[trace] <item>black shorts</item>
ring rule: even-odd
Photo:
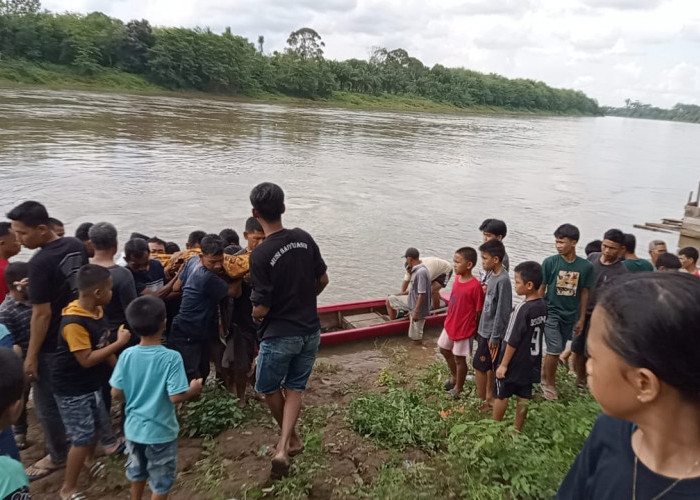
[[[257,339],[257,332],[250,332],[236,327],[233,331],[232,339],[234,351],[233,352],[233,362],[231,366],[234,373],[244,375],[249,372],[256,354],[258,344]]]
[[[477,348],[473,360],[473,365],[474,369],[482,372],[486,372],[494,369],[494,364],[489,348],[489,339],[483,337],[477,334],[476,336],[477,342]]]
[[[449,272],[449,273],[442,274],[438,276],[431,282],[435,283],[436,282],[440,284],[442,288],[445,288],[451,277],[452,273],[453,272]]]
[[[210,352],[208,342],[189,342],[185,340],[173,339],[169,342],[168,347],[180,353],[182,357],[185,370],[188,381],[198,378],[206,379],[210,371]]]
[[[581,334],[577,336],[574,334],[571,345],[571,351],[578,355],[584,355],[587,353],[586,348],[587,339],[590,322],[590,315],[586,315],[584,325]]]
[[[528,399],[532,399],[532,384],[521,384],[513,382],[507,382],[506,379],[495,379],[494,386],[494,397],[498,399],[508,399],[512,396],[515,395],[521,398]]]

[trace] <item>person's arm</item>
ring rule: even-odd
[[[177,404],[188,400],[193,398],[197,396],[202,392],[203,381],[202,377],[197,379],[193,379],[190,383],[189,389],[187,391],[177,394],[169,396],[172,403]]]
[[[502,337],[507,327],[509,317],[512,310],[512,293],[509,279],[506,276],[506,279],[500,280],[497,286],[497,291],[495,320],[493,324],[493,328],[490,336],[489,345],[492,357],[495,359]]]
[[[119,402],[123,402],[125,400],[124,396],[124,392],[123,390],[112,387],[111,389],[111,393],[112,399]]]
[[[582,332],[584,327],[587,310],[588,303],[589,299],[589,288],[581,288],[580,299],[579,318],[574,327],[574,334],[578,337]]]
[[[228,283],[226,295],[232,298],[237,298],[241,296],[242,292],[242,279],[238,279]]]
[[[496,371],[496,378],[502,379],[505,378],[507,372],[508,366],[516,350],[514,347],[509,344],[506,345],[504,354],[502,359]]]
[[[90,349],[84,349],[72,351],[78,362],[83,368],[89,368],[98,365],[117,353],[121,348],[127,344],[131,337],[130,333],[127,329],[120,327],[117,333],[117,340],[113,343],[103,348],[94,350]],[[67,325],[64,329],[69,327],[74,325]],[[77,325],[74,326],[81,328]]]
[[[410,281],[411,280],[404,280],[402,283],[401,291],[396,295],[407,295],[408,293],[408,288]]]
[[[327,273],[323,273],[317,280],[316,295],[320,295],[327,286],[329,283],[329,278]]]
[[[52,312],[50,302],[46,302],[32,305],[32,313],[30,327],[30,336],[27,354],[24,364],[24,370],[26,375],[35,380],[38,380],[38,354],[46,336],[50,324]]]
[[[253,321],[256,323],[262,322],[262,321],[269,312],[270,308],[261,304],[253,305],[252,315]]]

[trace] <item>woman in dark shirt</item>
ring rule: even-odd
[[[589,359],[587,365],[588,384],[603,411],[556,495],[558,499],[635,500],[700,498],[700,279],[678,273],[639,273],[622,277],[602,293],[591,319],[588,342]]]

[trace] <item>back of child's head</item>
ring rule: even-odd
[[[479,229],[482,233],[486,233],[491,234],[497,237],[505,238],[507,231],[507,227],[505,222],[501,220],[497,219],[485,219],[479,227]]]
[[[116,249],[117,245],[117,230],[114,225],[108,222],[98,222],[91,227],[88,233],[89,238],[95,250],[105,250]]]
[[[141,238],[134,238],[127,241],[124,248],[125,259],[129,261],[136,257],[139,257],[145,254],[150,254],[148,244],[146,240]]]
[[[625,233],[624,236],[624,240],[623,245],[628,253],[634,254],[636,250],[636,238],[633,234],[629,233]]]
[[[24,389],[24,379],[23,364],[22,360],[12,349],[11,348],[0,348],[0,428],[7,425],[14,423],[13,421],[5,422],[6,411],[14,404],[21,399]]]
[[[141,337],[146,337],[155,335],[160,332],[165,328],[166,308],[164,301],[156,296],[150,295],[146,295],[137,298],[130,303],[125,312],[125,315],[131,332]]]
[[[253,217],[249,217],[246,221],[245,226],[245,231],[249,233],[252,232],[264,232],[264,231],[261,224],[260,223],[257,219]]]
[[[554,236],[558,239],[562,239],[566,238],[570,240],[578,242],[580,237],[580,231],[574,224],[566,223],[559,226],[554,232]]]
[[[502,262],[505,255],[505,248],[502,242],[496,239],[492,239],[485,242],[479,247],[479,251],[487,254],[493,257],[498,257],[500,262]]]
[[[679,256],[683,256],[688,259],[693,260],[693,262],[697,264],[699,258],[699,254],[698,249],[689,246],[682,248],[679,252]]]
[[[592,254],[593,253],[600,253],[602,250],[602,240],[593,240],[587,244],[585,248],[585,252],[587,256]]]
[[[5,270],[5,284],[9,290],[17,290],[17,285],[14,284],[24,279],[28,278],[29,268],[29,264],[24,262],[10,262]]]
[[[201,254],[214,256],[223,255],[225,246],[225,242],[219,236],[214,234],[210,234],[205,236],[201,241],[200,246],[203,253]]]
[[[285,210],[284,199],[284,193],[280,186],[270,182],[265,182],[255,186],[250,193],[250,201],[253,208],[259,215],[263,219],[268,222],[278,222]]]
[[[188,235],[187,244],[188,248],[193,248],[201,244],[202,239],[208,234],[205,231],[195,230]]]
[[[542,284],[543,278],[543,273],[541,265],[537,262],[533,261],[526,261],[519,264],[514,268],[514,272],[520,274],[521,279],[524,284],[532,282],[534,290],[538,290]]]
[[[682,266],[679,258],[675,255],[671,253],[667,252],[659,255],[656,261],[656,265],[657,269],[672,270],[676,270],[681,269]]]
[[[107,284],[111,276],[109,270],[105,267],[93,264],[84,264],[79,270],[77,274],[77,284],[78,290],[82,293],[88,293]]]
[[[603,239],[611,241],[618,244],[623,245],[625,240],[624,234],[621,230],[617,229],[608,229],[604,234]]]
[[[459,254],[466,262],[471,262],[474,267],[477,263],[477,253],[475,249],[471,247],[461,247],[455,251],[455,254]]]
[[[240,245],[240,239],[238,233],[234,230],[230,228],[226,228],[221,231],[218,236],[223,239],[227,246],[232,245]]]
[[[700,278],[682,273],[630,273],[619,277],[610,285],[602,289],[596,307],[602,309],[605,314],[606,332],[604,337],[606,344],[630,366],[650,369],[660,379],[681,392],[690,401],[700,405],[700,328]]]
[[[75,232],[75,237],[81,241],[85,242],[89,240],[89,231],[94,224],[90,222],[84,222],[79,225]]]

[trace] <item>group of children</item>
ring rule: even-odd
[[[220,235],[192,232],[185,247],[199,250],[176,275],[168,276],[156,254],[176,250],[159,239],[133,233],[118,262],[117,228],[107,222],[81,224],[74,238],[61,236],[63,225],[49,217],[43,204],[25,201],[6,215],[12,222],[0,222],[0,293],[0,345],[14,350],[0,389],[0,454],[19,461],[19,450],[27,447],[26,405],[30,384],[23,383],[22,370],[33,387],[33,402],[44,433],[47,455],[19,475],[0,474],[0,499],[26,491],[25,481],[39,479],[65,466],[65,477],[58,496],[63,499],[80,500],[86,497],[78,489],[78,479],[83,468],[92,479],[102,476],[105,465],[96,458],[99,450],[103,455],[127,450],[126,474],[132,485],[132,499],[141,498],[148,479],[153,499],[166,497],[175,480],[178,426],[174,405],[199,395],[213,361],[218,374],[239,397],[239,405],[244,405],[257,349],[256,326],[251,317],[250,286],[245,279],[231,280],[222,270],[223,254],[251,252],[266,236],[256,218],[247,220],[244,236],[248,244],[243,249],[234,230],[226,229]],[[121,404],[124,440],[117,439],[110,413],[113,398]],[[38,250],[28,263],[8,260],[20,251],[20,246]]]
[[[595,240],[586,247],[587,258],[578,257],[575,250],[580,237],[578,227],[564,223],[554,231],[556,253],[542,262],[526,261],[515,266],[513,280],[515,293],[523,299],[514,308],[508,257],[502,240],[507,234],[506,223],[496,219],[488,219],[479,227],[483,234],[483,242],[479,249],[482,264],[479,276],[473,274],[477,264],[477,250],[468,246],[456,250],[453,259],[455,276],[443,329],[438,341],[438,346],[450,369],[450,379],[445,382],[445,389],[450,397],[458,398],[464,389],[468,359],[472,358],[477,395],[484,401],[481,411],[492,411],[494,419],[502,421],[511,397],[517,396],[515,427],[521,430],[527,414],[527,402],[533,396],[533,384],[541,383],[544,399],[557,400],[556,373],[558,364],[568,365],[568,356],[573,356],[573,368],[578,386],[586,386],[586,343],[592,312],[601,292],[621,275],[643,271],[682,271],[698,277],[698,250],[692,247],[681,248],[678,256],[669,253],[664,242],[655,239],[649,246],[650,262],[636,257],[636,238],[617,229],[606,230],[602,240]],[[411,324],[409,335],[414,341],[422,338],[423,321],[428,312],[423,306],[430,298],[429,278],[416,250],[410,247],[406,253],[406,267],[413,270],[408,295]],[[391,296],[387,303],[397,305]]]

